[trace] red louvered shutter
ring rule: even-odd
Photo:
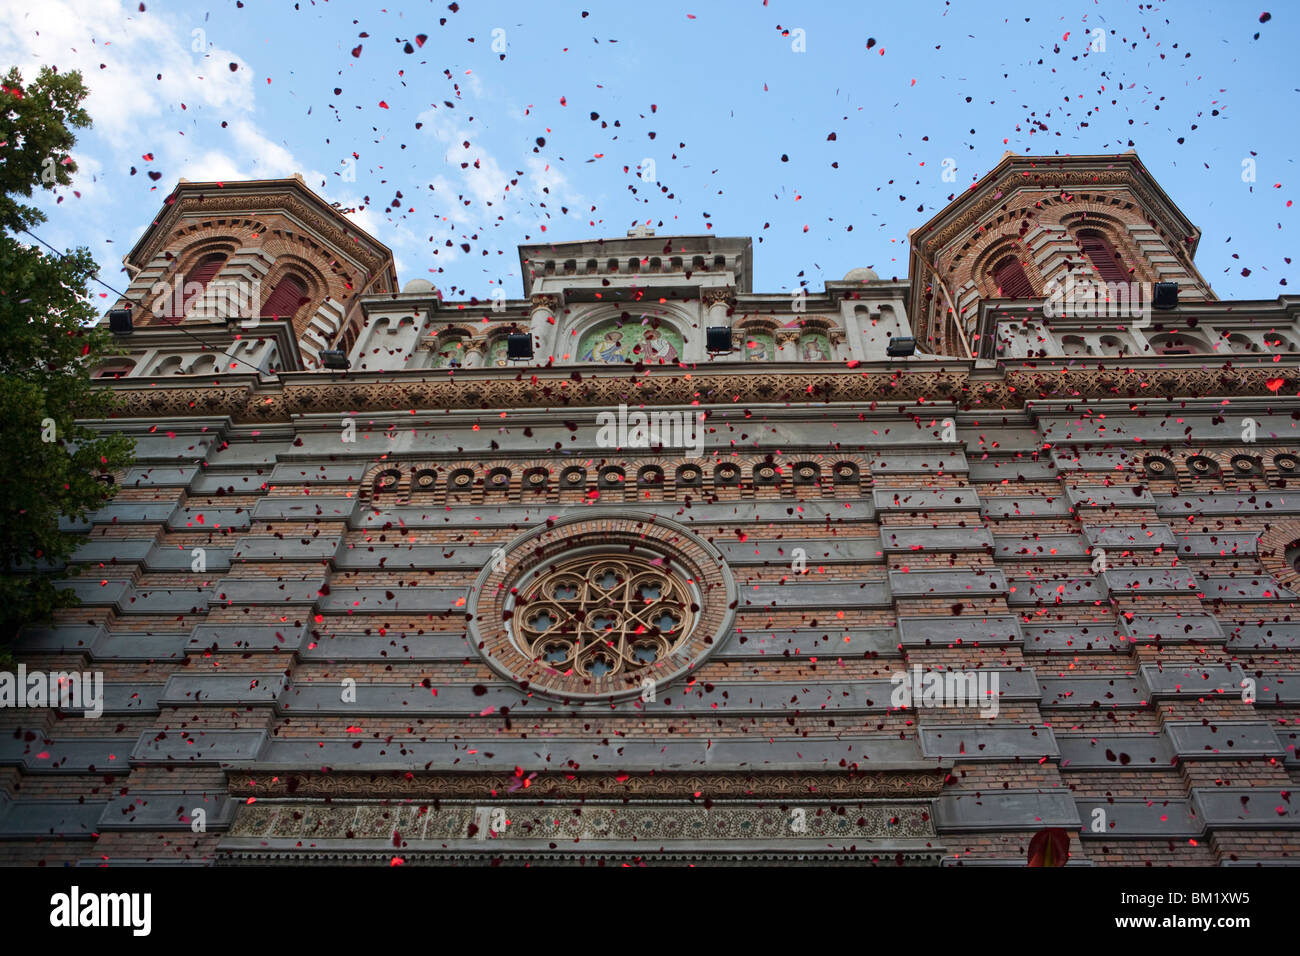
[[[992,270],[994,280],[998,287],[1000,297],[1010,299],[1026,299],[1034,297],[1033,289],[1028,277],[1021,263],[1013,256],[1008,256],[997,263]]]
[[[184,284],[185,302],[183,314],[187,315],[201,298],[208,284],[220,271],[226,260],[225,255],[217,253],[205,257],[196,264],[188,275],[184,275]],[[178,316],[171,321],[179,321]]]
[[[260,314],[262,318],[271,318],[291,320],[299,309],[307,300],[306,291],[302,284],[292,276],[287,275],[281,278],[265,301]]]
[[[1107,238],[1100,232],[1093,230],[1082,230],[1077,235],[1083,252],[1096,270],[1101,279],[1108,283],[1127,283],[1131,276]]]

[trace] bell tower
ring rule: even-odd
[[[989,358],[1032,357],[1063,348],[1054,336],[1043,334],[1055,315],[1062,338],[1068,333],[1101,351],[1139,353],[1152,347],[1141,330],[1152,328],[1149,307],[1159,283],[1163,293],[1183,302],[1204,302],[1217,298],[1192,261],[1201,234],[1164,192],[1133,151],[1116,156],[1028,157],[1007,153],[999,165],[910,236],[910,313],[920,347],[938,354]],[[1018,332],[992,315],[990,303],[1004,304],[1034,302]],[[1091,318],[1084,304],[1089,300],[1105,314],[1123,305],[1124,315],[1099,315],[1104,322],[1066,329],[1072,320]]]
[[[192,183],[181,179],[151,226],[123,260],[131,279],[125,298],[115,308],[131,308],[134,334],[122,342],[131,350],[130,359],[117,361],[100,374],[141,376],[267,374],[320,367],[320,354],[356,331],[363,319],[359,305],[362,294],[392,293],[398,287],[391,252],[306,186],[300,174],[288,179],[228,183]]]

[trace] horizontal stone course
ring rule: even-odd
[[[230,554],[231,561],[243,562],[291,561],[297,563],[306,563],[311,561],[332,559],[338,551],[342,540],[340,536],[298,536],[289,534],[280,536],[246,536],[239,538]]]
[[[199,675],[175,674],[170,677],[158,698],[159,706],[205,705],[220,706],[249,706],[274,704],[285,691],[287,680],[283,673],[257,674],[242,673],[226,675],[214,674]]]
[[[1157,512],[1161,515],[1170,517],[1243,515],[1248,514],[1300,514],[1300,493],[1290,492],[1237,494],[1231,493],[1213,493],[1178,496],[1161,495],[1156,497]]]
[[[1091,548],[1118,549],[1122,551],[1136,551],[1176,547],[1178,543],[1173,533],[1167,526],[1160,524],[1146,526],[1138,525],[1112,524],[1099,525],[1084,523],[1081,527],[1082,535]]]
[[[1049,561],[1068,558],[1081,558],[1088,555],[1088,545],[1082,536],[1071,534],[1055,534],[1051,535],[996,535],[995,540],[995,556],[998,561]]]
[[[1167,614],[1120,614],[1119,620],[1125,634],[1131,641],[1141,644],[1149,643],[1168,644],[1192,643],[1205,644],[1223,644],[1227,639],[1217,619],[1213,615],[1192,613],[1183,615]]]
[[[324,612],[364,612],[445,613],[464,610],[469,589],[452,587],[331,587],[328,594],[320,595],[315,602],[318,609]]]
[[[1075,798],[1077,808],[1084,825],[1079,836],[1085,840],[1138,839],[1171,839],[1196,837],[1204,832],[1204,823],[1195,812],[1189,799],[1150,799],[1138,797],[1090,797],[1080,796]],[[1104,823],[1104,830],[1099,833],[1092,831],[1091,824],[1094,819]]]
[[[275,577],[244,578],[231,576],[219,579],[212,588],[212,602],[213,606],[247,605],[270,606],[274,607],[312,605],[323,599],[323,591],[327,591],[326,576],[322,575],[306,580],[280,580]],[[237,566],[237,572],[242,572],[242,566]]]
[[[681,739],[653,737],[611,740],[556,738],[529,740],[489,737],[442,741],[410,739],[392,741],[272,738],[255,761],[234,759],[227,762],[233,768],[319,771],[322,766],[344,766],[357,770],[493,770],[514,773],[517,768],[539,772],[673,770],[689,769],[740,770],[844,771],[854,768],[936,770],[945,764],[922,758],[915,740],[899,740],[896,735],[865,736],[778,738],[748,738]]]
[[[898,490],[877,489],[873,493],[873,500],[876,508],[883,512],[903,511],[908,512],[961,511],[974,511],[980,507],[980,497],[975,488],[956,488],[952,489],[920,489]]]
[[[1085,577],[1052,578],[1040,579],[1016,578],[1009,581],[1009,592],[1006,599],[1008,605],[1017,606],[1041,604],[1068,604],[1077,603],[1096,604],[1106,599],[1106,588],[1098,577],[1089,576]]]
[[[798,629],[736,629],[714,654],[715,659],[736,659],[796,656],[820,656],[854,658],[869,656],[900,656],[898,630],[892,627],[873,628],[847,628],[841,631],[812,628]]]
[[[1064,496],[1051,497],[1022,495],[1013,497],[989,495],[983,498],[979,509],[984,517],[1003,518],[1065,517],[1070,514],[1070,505]]]
[[[792,579],[783,584],[738,585],[739,605],[740,609],[757,608],[790,609],[795,608],[818,608],[830,611],[846,608],[885,608],[893,605],[887,582],[873,581],[860,583],[808,584]]]
[[[304,495],[305,496],[264,498],[257,502],[252,513],[254,519],[261,521],[330,521],[347,520],[357,512],[360,503],[357,498]]]
[[[101,801],[49,799],[20,799],[13,801],[0,810],[0,841],[31,839],[91,840],[98,830],[97,823],[105,804]]]
[[[1054,758],[1059,756],[1059,749],[1053,732],[1048,726],[1030,727],[1019,725],[1002,725],[983,722],[970,724],[934,726],[921,726],[918,731],[923,755],[927,757],[941,757],[963,762],[978,761],[1001,761],[1017,758],[1036,760],[1043,757]]]
[[[1204,585],[1195,573],[1181,568],[1113,568],[1102,572],[1101,578],[1107,590],[1117,597],[1131,595],[1145,596],[1171,594],[1198,593]]]
[[[1162,734],[1118,734],[1084,735],[1063,732],[1057,735],[1060,752],[1062,769],[1071,771],[1094,770],[1168,770],[1175,761],[1174,752],[1168,737]]]
[[[1140,671],[1143,679],[1149,688],[1153,700],[1174,699],[1197,699],[1203,697],[1223,696],[1240,700],[1243,693],[1241,683],[1245,674],[1238,665],[1173,665],[1141,664]]]
[[[133,790],[128,794],[116,796],[103,807],[97,818],[97,829],[104,832],[139,830],[147,831],[164,830],[192,831],[197,811],[201,809],[204,832],[221,832],[227,830],[233,821],[238,808],[238,802],[223,792],[172,790]]]
[[[1209,829],[1228,829],[1237,828],[1257,830],[1294,829],[1300,826],[1300,808],[1290,788],[1285,791],[1263,786],[1259,787],[1196,787],[1190,791],[1192,807]]]
[[[1097,676],[1041,677],[1040,684],[1042,693],[1041,708],[1069,708],[1106,709],[1118,707],[1131,708],[1146,702],[1149,689],[1138,675],[1121,675],[1111,676]]]
[[[944,793],[935,802],[936,824],[941,832],[985,831],[1037,831],[1047,827],[1062,827],[1073,832],[1082,825],[1075,799],[1068,790],[1007,790],[999,788],[996,792],[980,793]]]
[[[910,554],[930,552],[945,553],[972,551],[981,552],[990,550],[995,542],[987,529],[979,527],[899,528],[888,526],[881,530],[880,545],[885,552]]]
[[[889,589],[895,598],[935,597],[940,598],[986,598],[1005,595],[1007,591],[1006,575],[1000,569],[954,568],[937,570],[924,569],[892,570],[888,573]]]
[[[1197,721],[1168,721],[1164,725],[1174,751],[1180,759],[1187,760],[1216,758],[1237,759],[1256,757],[1283,756],[1284,749],[1270,725],[1263,721],[1214,721],[1207,724]]]
[[[1155,500],[1149,491],[1142,485],[1122,483],[1113,485],[1089,485],[1067,486],[1065,490],[1067,499],[1071,507],[1078,511],[1085,511],[1097,509],[1150,508],[1155,505]]]
[[[989,617],[955,616],[950,615],[931,617],[898,617],[898,639],[905,647],[970,645],[999,646],[1022,643],[1024,639],[1018,619],[1013,616]]]
[[[238,730],[190,731],[179,729],[143,731],[129,753],[131,764],[176,764],[218,766],[225,761],[244,759],[256,759],[266,744],[267,734],[265,730]]]

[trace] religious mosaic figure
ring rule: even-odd
[[[827,361],[831,359],[829,339],[824,333],[815,333],[803,337],[800,341],[800,354],[802,359],[806,361]]]
[[[624,358],[621,330],[611,329],[604,334],[600,341],[594,343],[579,357],[583,361],[596,361],[605,363],[622,362]]]
[[[439,342],[433,356],[432,368],[459,367],[463,365],[465,352],[464,342],[460,339],[450,339]]]
[[[747,361],[771,361],[775,360],[776,347],[774,337],[770,332],[756,331],[746,337],[743,348],[743,355]]]
[[[492,341],[490,347],[489,345],[486,366],[505,367],[509,364],[507,358],[507,341],[505,337],[501,336]]]
[[[660,335],[656,330],[647,329],[643,334],[643,357],[645,361],[656,362],[662,364],[676,364],[678,360],[678,353],[670,340],[665,336]]]
[[[642,362],[650,364],[676,364],[681,360],[682,338],[675,328],[666,325],[656,328],[644,328],[613,320],[590,329],[583,334],[576,355],[579,362],[611,363]]]

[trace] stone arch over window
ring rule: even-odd
[[[1265,347],[1270,351],[1285,352],[1295,352],[1297,349],[1294,340],[1290,337],[1275,331],[1270,331],[1265,333],[1263,338]]]
[[[296,255],[282,253],[276,257],[274,265],[261,282],[262,303],[258,315],[265,321],[277,321],[289,323],[299,338],[319,308],[331,295],[331,280],[309,260]]]
[[[162,359],[156,366],[152,374],[161,376],[179,374],[182,363],[182,357],[178,355],[171,355]]]
[[[610,465],[601,469],[598,474],[598,487],[602,489],[611,489],[625,487],[626,476],[623,468]]]
[[[1129,267],[1115,247],[1106,231],[1092,225],[1074,230],[1073,236],[1084,257],[1103,281],[1109,283],[1126,283],[1131,281],[1132,274]]]
[[[114,359],[102,365],[92,373],[92,378],[98,379],[102,378],[107,379],[125,378],[132,374],[136,364],[135,360],[127,359]]]
[[[1005,234],[988,240],[983,250],[976,253],[971,261],[971,275],[982,298],[1032,298],[1043,285],[1043,280],[1037,266],[1033,261],[1031,251],[1015,236]]]
[[[1077,335],[1065,335],[1062,339],[1062,354],[1069,356],[1085,356],[1091,354],[1092,350],[1081,336]]]
[[[1168,332],[1151,336],[1148,340],[1151,351],[1160,355],[1172,355],[1201,354],[1209,351],[1207,344],[1199,337],[1186,332]]]
[[[1034,290],[1023,264],[1015,253],[1008,253],[995,261],[988,272],[995,290],[995,297],[1011,299],[1024,299],[1032,297]]]
[[[1258,342],[1242,332],[1228,334],[1227,339],[1230,349],[1234,352],[1258,352],[1262,350]]]
[[[213,375],[219,373],[219,361],[217,357],[211,354],[205,354],[197,357],[190,365],[185,374],[200,375]]]
[[[1117,336],[1111,335],[1102,335],[1099,340],[1099,346],[1102,354],[1110,356],[1117,356],[1128,354],[1130,350],[1128,343]]]
[[[184,320],[200,302],[210,282],[219,275],[238,245],[236,238],[221,236],[194,243],[172,262],[172,266],[150,291],[158,290],[150,306],[151,313],[162,323],[175,324]],[[176,293],[176,287],[180,286],[180,297]]]
[[[308,292],[309,282],[300,272],[285,270],[277,279],[263,301],[260,314],[262,319],[283,320],[292,324],[300,309],[311,301]]]
[[[674,475],[674,482],[677,488],[700,488],[703,484],[703,471],[699,465],[692,463],[677,466]]]
[[[715,466],[713,474],[714,487],[739,487],[741,480],[741,468],[734,462],[724,462]]]
[[[490,469],[487,474],[485,482],[485,490],[490,493],[504,495],[509,493],[512,475],[511,468],[499,466]]]
[[[1080,257],[1091,265],[1102,281],[1115,282],[1152,281],[1156,276],[1122,220],[1106,213],[1091,210],[1084,212],[1073,212],[1061,217],[1060,221],[1078,250]],[[1117,266],[1119,271],[1109,273],[1113,265]]]

